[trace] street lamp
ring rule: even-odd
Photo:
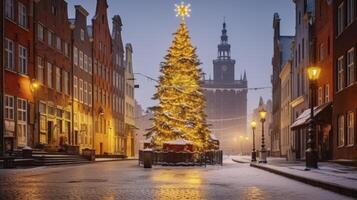
[[[255,142],[255,133],[256,125],[257,125],[255,121],[252,121],[251,124],[251,126],[253,134],[253,147],[251,155],[251,162],[256,162],[256,157]]]
[[[39,111],[37,107],[37,98],[36,91],[40,88],[40,84],[38,80],[34,79],[31,79],[29,87],[30,87],[30,91],[32,92],[34,104],[34,108],[35,112],[34,117],[34,124],[32,136],[33,136],[33,144],[34,146],[36,140],[36,142],[40,142],[40,135],[38,134],[39,132],[39,125],[37,121],[38,121],[38,113]]]
[[[262,124],[262,139],[260,155],[259,163],[267,163],[266,156],[267,158],[267,152],[265,148],[264,137],[264,124],[267,112],[266,111],[264,108],[261,108],[259,112],[260,118],[260,120]]]
[[[318,168],[318,160],[317,151],[315,147],[315,139],[316,133],[315,129],[314,112],[314,98],[316,87],[316,82],[319,77],[321,70],[321,68],[317,66],[311,66],[307,68],[307,74],[309,79],[310,93],[310,116],[308,132],[307,147],[306,152],[305,150],[306,162],[306,168],[307,170],[311,168]]]

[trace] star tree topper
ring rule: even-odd
[[[190,17],[190,13],[191,11],[190,7],[191,5],[189,4],[185,5],[184,2],[180,2],[182,3],[178,5],[176,3],[175,6],[176,17],[181,17],[182,21],[184,21],[186,17]]]

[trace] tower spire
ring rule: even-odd
[[[246,71],[245,69],[244,71],[243,80],[247,81],[245,80],[247,80]]]
[[[230,59],[230,44],[228,44],[228,39],[226,25],[225,19],[224,17],[223,23],[223,27],[221,33],[222,31],[221,37],[221,41],[219,45],[218,46],[218,59]]]

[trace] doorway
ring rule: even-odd
[[[48,121],[47,124],[47,144],[51,144],[53,135],[53,123],[52,121]]]

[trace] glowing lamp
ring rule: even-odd
[[[266,111],[263,107],[259,112],[260,118],[263,120],[265,120],[267,112]]]
[[[307,71],[309,80],[314,81],[318,79],[321,71],[321,68],[317,66],[311,66],[307,68]]]
[[[254,120],[253,120],[250,125],[251,125],[252,128],[255,129],[257,124]]]

